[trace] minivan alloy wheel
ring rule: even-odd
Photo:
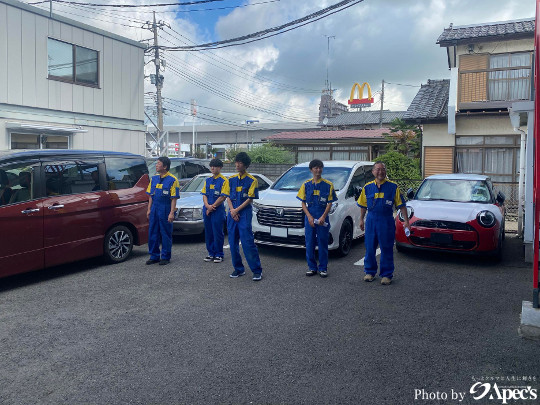
[[[133,236],[131,231],[126,226],[118,225],[109,230],[104,241],[104,255],[106,260],[111,263],[117,263],[126,259],[131,253],[133,246]]]

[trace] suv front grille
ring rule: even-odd
[[[296,228],[304,228],[304,214],[301,208],[266,207],[259,207],[257,214],[258,223],[264,226]]]

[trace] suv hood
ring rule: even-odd
[[[427,201],[413,200],[406,203],[406,205],[412,207],[414,211],[414,216],[420,219],[433,220],[441,220],[457,222],[467,222],[475,219],[477,215],[480,211],[489,210],[500,220],[502,216],[498,208],[494,204],[467,203],[440,201]]]
[[[261,193],[258,200],[254,200],[254,203],[265,205],[273,206],[290,207],[296,207],[300,208],[302,206],[301,201],[296,198],[298,191],[284,191],[268,189]]]

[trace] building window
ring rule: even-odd
[[[489,175],[494,182],[516,182],[518,177],[519,153],[519,136],[466,136],[456,137],[456,160],[458,173],[469,173]]]
[[[48,79],[57,80],[71,83],[96,87],[99,85],[98,74],[98,51],[93,50],[76,45],[48,38]]]
[[[11,149],[69,149],[69,136],[67,135],[44,134],[26,133],[17,133],[11,132],[10,135],[11,143],[10,141]]]
[[[531,91],[531,53],[521,53],[490,55],[489,92],[490,101],[521,100],[529,100]]]

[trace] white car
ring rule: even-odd
[[[203,199],[200,192],[206,179],[212,175],[211,173],[205,173],[196,176],[192,179],[180,189],[180,196],[176,204],[177,210],[173,224],[173,235],[197,235],[204,233],[204,226],[202,213]],[[249,173],[257,179],[259,186],[259,191],[265,190],[274,183],[264,175],[255,173]],[[234,173],[220,173],[226,177],[230,177]],[[225,201],[225,207],[228,211],[228,207]]]
[[[303,182],[313,177],[309,169],[309,162],[296,165],[283,174],[280,178],[253,203],[254,216],[252,222],[252,226],[256,243],[260,244],[298,248],[305,248],[304,215],[301,206],[301,202],[296,197],[299,189]],[[324,161],[324,167],[322,177],[332,182],[338,197],[337,201],[333,203],[328,216],[330,223],[329,250],[337,250],[339,255],[346,256],[350,251],[353,239],[360,237],[365,233],[359,228],[360,208],[356,203],[364,184],[374,179],[372,172],[373,162],[347,161]]]

